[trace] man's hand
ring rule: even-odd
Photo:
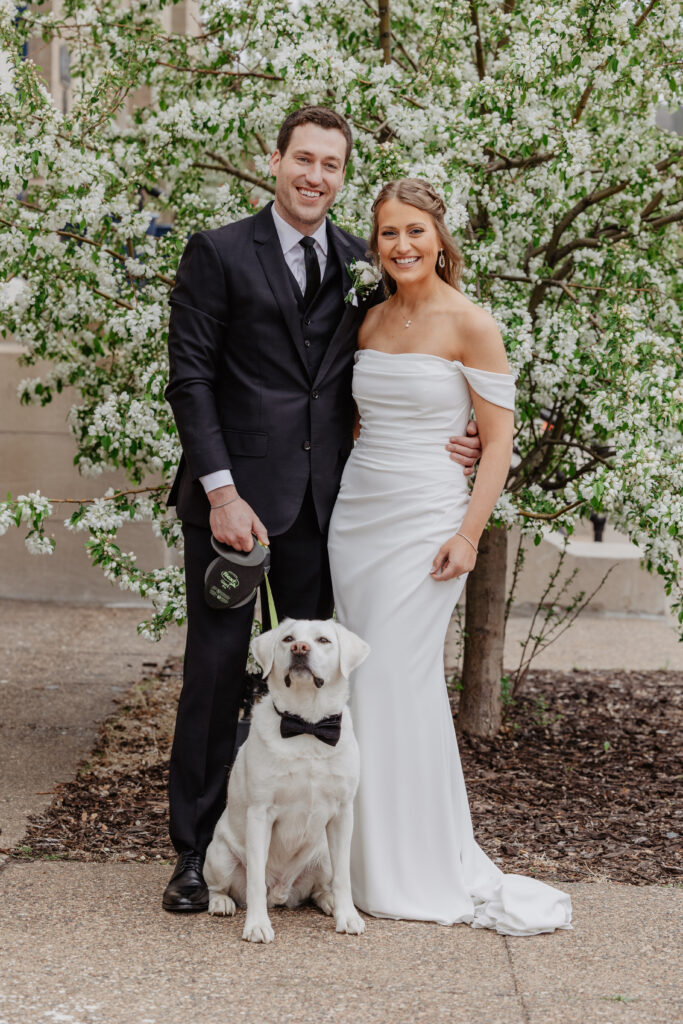
[[[466,429],[466,436],[451,437],[445,449],[450,452],[450,458],[463,466],[464,476],[470,476],[476,463],[481,456],[482,450],[476,422],[475,420],[469,420]]]
[[[253,534],[264,544],[269,544],[266,528],[248,504],[240,498],[234,485],[212,489],[207,496],[212,507],[210,514],[210,526],[213,536],[219,541],[241,551],[250,551],[254,545]]]

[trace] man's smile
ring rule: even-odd
[[[321,198],[324,193],[319,190],[314,190],[306,188],[300,186],[296,186],[296,189],[299,195],[307,199],[317,200],[317,199]]]

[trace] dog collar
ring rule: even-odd
[[[340,738],[342,713],[324,718],[315,723],[309,722],[299,716],[289,712],[281,712],[273,702],[274,709],[280,717],[280,734],[284,739],[299,735],[306,734],[312,735],[328,745],[336,746]]]

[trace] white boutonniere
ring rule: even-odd
[[[350,303],[355,306],[375,290],[381,280],[381,271],[372,264],[366,261],[358,259],[347,265],[347,271],[353,285],[345,297],[345,302]]]

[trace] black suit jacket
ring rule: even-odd
[[[341,265],[343,286],[338,295],[339,320],[313,381],[307,368],[301,319],[269,205],[257,214],[222,228],[195,233],[186,244],[170,299],[169,352],[169,382],[164,394],[172,407],[184,452],[169,499],[183,521],[208,527],[209,504],[198,477],[228,467],[238,490],[275,537],[289,528],[299,512],[309,477],[319,524],[325,531],[335,500],[343,467],[352,446],[353,405],[351,395],[351,377],[357,332],[364,310],[343,301],[352,284],[345,268],[351,260],[365,257],[366,243],[327,222],[331,249]]]

